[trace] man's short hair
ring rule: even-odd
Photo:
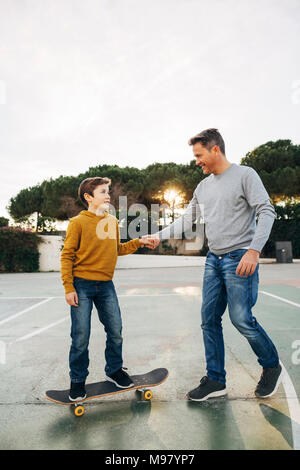
[[[110,185],[111,184],[111,180],[109,178],[105,177],[91,177],[83,180],[80,185],[78,191],[78,197],[85,207],[88,207],[88,203],[84,197],[85,192],[86,193],[92,196],[94,196],[94,190],[100,185],[106,184]]]
[[[189,139],[188,143],[189,145],[193,145],[199,142],[200,142],[206,149],[207,147],[210,151],[214,145],[217,145],[220,149],[220,150],[225,156],[225,144],[223,139],[221,135],[218,130],[219,129],[214,128],[210,128],[205,130],[204,130],[198,134],[193,137]]]

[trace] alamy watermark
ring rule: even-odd
[[[179,240],[186,240],[186,250],[194,250],[201,249],[204,241],[204,209],[203,205],[195,204],[186,204],[182,210],[182,215],[175,219],[173,210],[166,204],[151,204],[150,212],[144,204],[132,204],[128,209],[127,200],[127,196],[119,196],[119,214],[118,214],[120,233],[120,240],[140,238],[147,235],[153,236],[160,232],[159,237],[163,240],[167,240],[171,238]],[[96,232],[98,238],[102,240],[109,238],[116,239],[115,224],[114,219],[110,218],[102,218],[97,225]],[[109,204],[109,214],[116,216],[116,211],[113,205]],[[165,223],[170,220],[173,223]],[[159,230],[162,225],[163,229]]]
[[[291,359],[293,364],[296,365],[300,365],[300,340],[294,340],[292,344],[292,349],[296,349],[295,350],[292,355]]]

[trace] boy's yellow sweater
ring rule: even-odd
[[[73,284],[73,278],[74,276],[90,280],[98,280],[107,281],[113,278],[115,268],[118,256],[129,254],[134,252],[140,247],[139,239],[134,239],[125,243],[120,243],[120,237],[118,220],[107,212],[99,216],[87,210],[82,210],[80,214],[71,219],[67,230],[66,237],[61,255],[61,276],[66,294],[75,291]]]

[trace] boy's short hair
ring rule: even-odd
[[[189,145],[193,145],[199,142],[206,148],[210,149],[215,145],[219,146],[221,152],[225,155],[225,144],[223,139],[221,135],[218,130],[219,129],[214,128],[210,128],[205,130],[204,130],[198,134],[193,137],[189,139],[188,143]]]
[[[79,187],[78,190],[78,197],[85,207],[88,207],[88,204],[85,198],[84,199],[84,194],[87,193],[92,196],[94,196],[94,189],[100,185],[106,184],[110,185],[111,184],[111,180],[109,178],[105,177],[91,177],[85,179],[81,182]]]

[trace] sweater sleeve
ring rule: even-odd
[[[120,233],[118,221],[116,220],[117,243],[117,248],[118,256],[121,256],[133,253],[140,247],[139,239],[137,238],[124,243],[120,243]]]
[[[63,285],[65,289],[65,294],[76,291],[73,285],[73,265],[75,253],[79,246],[80,245],[81,229],[80,225],[71,219],[68,226],[65,240],[63,249],[61,255],[61,277]]]
[[[249,248],[261,252],[269,237],[274,221],[276,217],[276,213],[274,208],[270,201],[269,196],[259,176],[254,169],[250,168],[248,170],[244,182],[244,192],[248,203],[255,211],[256,217],[258,218],[254,236]]]

